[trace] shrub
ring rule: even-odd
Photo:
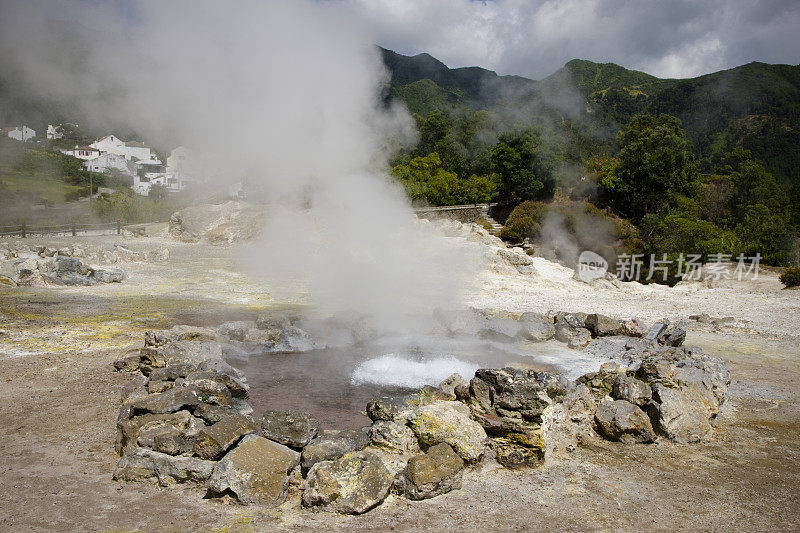
[[[123,189],[111,194],[102,194],[92,204],[94,212],[102,221],[109,222],[119,220],[125,223],[144,223],[164,221],[169,220],[171,214],[185,206],[186,202],[185,198],[177,196],[171,196],[161,199],[155,199],[135,194],[129,189]]]
[[[800,267],[789,267],[780,275],[779,279],[782,284],[786,287],[795,287],[800,286]]]
[[[541,228],[541,223],[548,208],[545,203],[534,201],[527,201],[518,205],[511,213],[506,221],[505,225],[500,234],[501,239],[508,242],[517,243],[522,241],[526,238],[537,236]]]
[[[720,228],[707,221],[699,220],[679,212],[673,212],[662,218],[657,215],[648,215],[643,221],[643,228],[646,235],[646,254],[654,254],[659,255],[663,253],[674,254],[700,254],[706,257],[710,255],[719,253],[735,255],[741,244],[736,235],[731,231]]]

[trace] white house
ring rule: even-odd
[[[154,162],[154,164],[162,164],[153,151],[147,146],[141,142],[137,141],[124,141],[113,135],[108,135],[91,144],[90,146],[97,149],[102,153],[110,153],[122,156],[129,161],[141,160]]]
[[[125,146],[126,158],[130,160],[135,158],[135,159],[147,161],[148,160],[157,160],[156,156],[152,153],[150,148],[138,141],[128,141],[124,143]],[[161,164],[160,160],[158,164]]]
[[[94,158],[86,161],[83,165],[84,169],[94,172],[105,172],[111,170],[116,170],[127,173],[129,172],[127,161],[124,156],[108,152],[101,154]]]
[[[179,174],[184,173],[185,168],[189,167],[191,163],[190,159],[191,157],[191,153],[187,148],[180,146],[171,151],[166,161],[168,172]]]
[[[63,138],[63,134],[60,130],[59,126],[48,124],[46,134],[46,138],[49,140],[54,140],[58,139]]]
[[[179,181],[182,189],[191,183],[201,181],[208,173],[209,169],[209,165],[203,161],[203,157],[185,147],[181,146],[172,150],[167,158],[167,173],[176,177]]]
[[[20,126],[15,126],[3,128],[0,130],[0,134],[16,140],[26,141],[36,136],[36,132],[32,129],[24,125]]]
[[[133,191],[146,197],[154,186],[159,186],[163,187],[170,192],[177,192],[182,189],[180,181],[174,175],[161,173],[146,173],[141,178],[137,173],[134,177]]]
[[[90,144],[91,147],[96,149],[101,152],[113,153],[124,157],[129,160],[125,146],[125,142],[113,135],[106,135],[106,136]]]
[[[101,155],[100,150],[91,146],[77,146],[71,150],[62,151],[64,153],[86,161],[92,160],[97,158]]]

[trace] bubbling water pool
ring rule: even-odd
[[[534,344],[535,352],[515,351],[496,343],[457,342],[452,339],[426,339],[410,345],[399,346],[392,341],[348,348],[329,348],[301,353],[268,353],[253,355],[245,360],[229,361],[245,374],[250,385],[250,403],[255,410],[254,417],[258,418],[264,410],[295,410],[309,413],[316,417],[324,429],[356,429],[367,425],[371,422],[363,413],[368,402],[376,397],[409,394],[426,385],[436,386],[454,372],[469,380],[477,369],[513,366],[554,371],[552,362],[543,362],[536,356],[550,354],[560,346],[553,343]]]

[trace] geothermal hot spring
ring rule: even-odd
[[[267,410],[295,410],[309,413],[317,418],[324,429],[358,429],[370,423],[364,412],[367,403],[376,397],[408,394],[426,385],[437,386],[454,372],[469,380],[477,369],[508,366],[560,372],[568,378],[573,379],[600,366],[600,361],[585,353],[567,349],[563,344],[553,341],[540,343],[490,340],[478,336],[437,334],[427,334],[414,336],[380,335],[357,343],[330,342],[331,346],[303,351],[274,351],[228,356],[229,363],[243,371],[250,385],[250,402],[256,414]],[[312,325],[304,324],[308,331],[320,330]],[[348,337],[344,330],[339,330],[340,337]],[[325,341],[325,337],[314,336],[314,340]]]

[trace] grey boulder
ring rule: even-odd
[[[652,397],[652,391],[650,386],[646,383],[633,377],[624,374],[620,374],[613,383],[612,390],[612,397],[621,400],[626,400],[640,407],[646,406],[650,401]]]
[[[384,420],[388,421],[392,420],[405,421],[412,415],[415,409],[415,405],[411,403],[411,397],[381,397],[373,400],[368,403],[366,408],[366,412],[369,418],[374,421],[380,420]]]
[[[378,420],[373,423],[369,430],[369,436],[372,444],[381,448],[402,454],[409,453],[418,453],[420,450],[419,443],[415,434],[404,422],[398,421],[394,421]]]
[[[695,387],[670,388],[660,384],[654,384],[653,389],[654,404],[652,411],[656,429],[668,438],[676,442],[685,443],[699,442],[708,438],[713,430],[710,420],[715,416],[718,407],[712,394],[706,390]]]
[[[625,334],[625,326],[623,322],[600,314],[588,314],[584,323],[586,328],[590,330],[595,337],[614,336]]]
[[[520,334],[524,339],[536,342],[543,342],[552,339],[555,335],[555,327],[552,319],[542,314],[530,312],[522,313],[520,320]]]
[[[258,432],[261,436],[287,446],[295,448],[304,448],[319,432],[319,423],[316,418],[308,414],[294,411],[281,411],[267,410],[259,421]]]
[[[370,444],[370,438],[366,431],[362,430],[342,430],[326,432],[322,435],[315,438],[303,448],[301,460],[302,472],[304,476],[314,464],[323,461],[328,461],[336,459],[348,453],[361,450]]]
[[[302,500],[304,507],[318,507],[344,514],[361,514],[379,505],[386,497],[393,483],[393,476],[378,456],[369,452],[364,451],[346,455],[334,461],[323,461],[314,465],[309,472]]]
[[[193,448],[195,454],[204,459],[215,460],[219,458],[242,437],[254,431],[255,427],[251,417],[239,414],[235,414],[225,417],[211,426],[201,429],[196,436]]]
[[[151,394],[143,398],[132,403],[131,407],[134,414],[145,413],[160,414],[173,413],[183,409],[192,409],[202,403],[200,394],[196,389],[184,387],[175,387],[164,392],[156,394]]]
[[[299,464],[299,454],[285,446],[256,435],[248,435],[240,441],[238,445],[217,463],[206,486],[214,493],[221,494],[230,491],[235,494],[238,500],[244,503],[254,503],[268,505],[278,505],[284,500],[288,483],[288,473]]]
[[[214,468],[214,462],[191,457],[173,456],[151,450],[147,448],[134,448],[125,453],[118,462],[113,476],[115,480],[140,481],[150,478],[156,478],[161,486],[192,481],[201,483],[208,479]]]
[[[601,434],[606,438],[613,441],[619,441],[625,443],[653,443],[656,437],[649,418],[639,407],[625,400],[605,401],[599,405],[595,415],[595,421]]]
[[[464,462],[447,443],[441,443],[428,449],[427,453],[412,457],[404,470],[398,477],[396,483],[398,490],[408,498],[414,500],[422,500],[446,493],[461,487],[461,472],[464,467]]]
[[[450,445],[462,459],[468,462],[475,462],[481,459],[484,453],[484,446],[487,436],[482,426],[471,418],[469,408],[461,402],[438,400],[423,407],[410,419],[410,423],[420,442],[426,445],[431,446],[444,442]]]

